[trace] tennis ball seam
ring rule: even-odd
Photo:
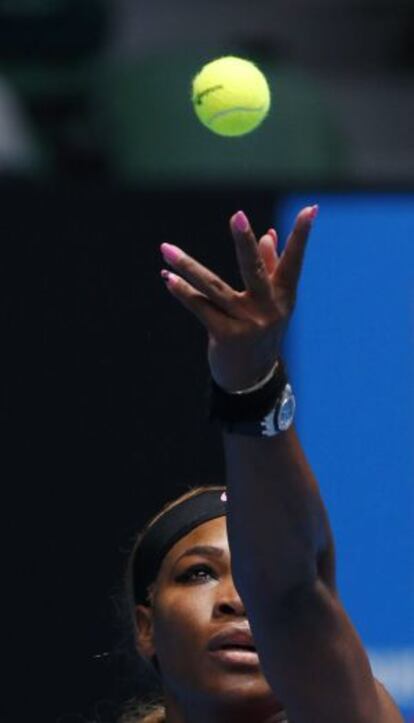
[[[259,107],[253,108],[247,107],[237,106],[217,112],[207,120],[211,123],[215,122],[217,119],[232,114],[230,113],[238,112],[257,113],[264,112],[266,108],[264,105]]]

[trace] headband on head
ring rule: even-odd
[[[165,512],[154,524],[150,526],[136,550],[132,566],[133,581],[132,586],[135,604],[148,604],[147,592],[149,585],[155,580],[164,557],[175,543],[199,525],[212,519],[226,515],[226,503],[227,499],[225,490],[206,490],[182,501]]]

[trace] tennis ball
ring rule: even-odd
[[[213,61],[204,66],[193,81],[192,98],[195,111],[200,121],[212,131],[223,136],[241,136],[250,132],[260,125],[269,111],[271,100],[269,87],[266,79],[260,70],[250,61],[232,56],[226,56]]]

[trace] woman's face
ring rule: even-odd
[[[230,555],[224,516],[200,525],[174,545],[165,557],[154,587],[151,609],[137,608],[138,642],[141,653],[149,657],[156,655],[165,691],[179,701],[191,699],[206,705],[247,704],[262,705],[276,711],[281,709],[261,672],[244,607],[233,582],[230,564]]]

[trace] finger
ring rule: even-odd
[[[271,233],[271,230],[261,238],[258,245],[260,254],[264,263],[267,272],[269,276],[273,275],[277,267],[278,262],[278,258],[276,250],[275,241],[277,237],[275,232]]]
[[[236,302],[237,292],[228,285],[218,276],[183,251],[177,247],[169,244],[161,244],[161,251],[164,258],[170,266],[186,279],[188,283],[200,292],[215,305],[234,317],[237,313],[237,306]]]
[[[270,294],[270,286],[268,276],[264,262],[259,252],[258,246],[256,238],[247,218],[243,212],[241,210],[230,218],[230,227],[235,243],[236,251],[240,272],[246,288],[257,296],[262,297],[269,298]]]
[[[267,233],[267,234],[272,236],[274,243],[276,251],[277,251],[278,243],[278,235],[275,229],[271,228],[270,228]]]
[[[287,241],[286,246],[280,259],[275,276],[275,283],[288,287],[295,290],[299,281],[307,243],[312,225],[318,213],[318,206],[304,208],[298,215],[293,229]]]
[[[208,298],[194,288],[185,280],[167,270],[162,270],[161,275],[165,282],[166,286],[172,295],[178,299],[182,304],[186,308],[195,315],[198,319],[208,330],[212,330],[223,321],[223,314],[210,302]]]

